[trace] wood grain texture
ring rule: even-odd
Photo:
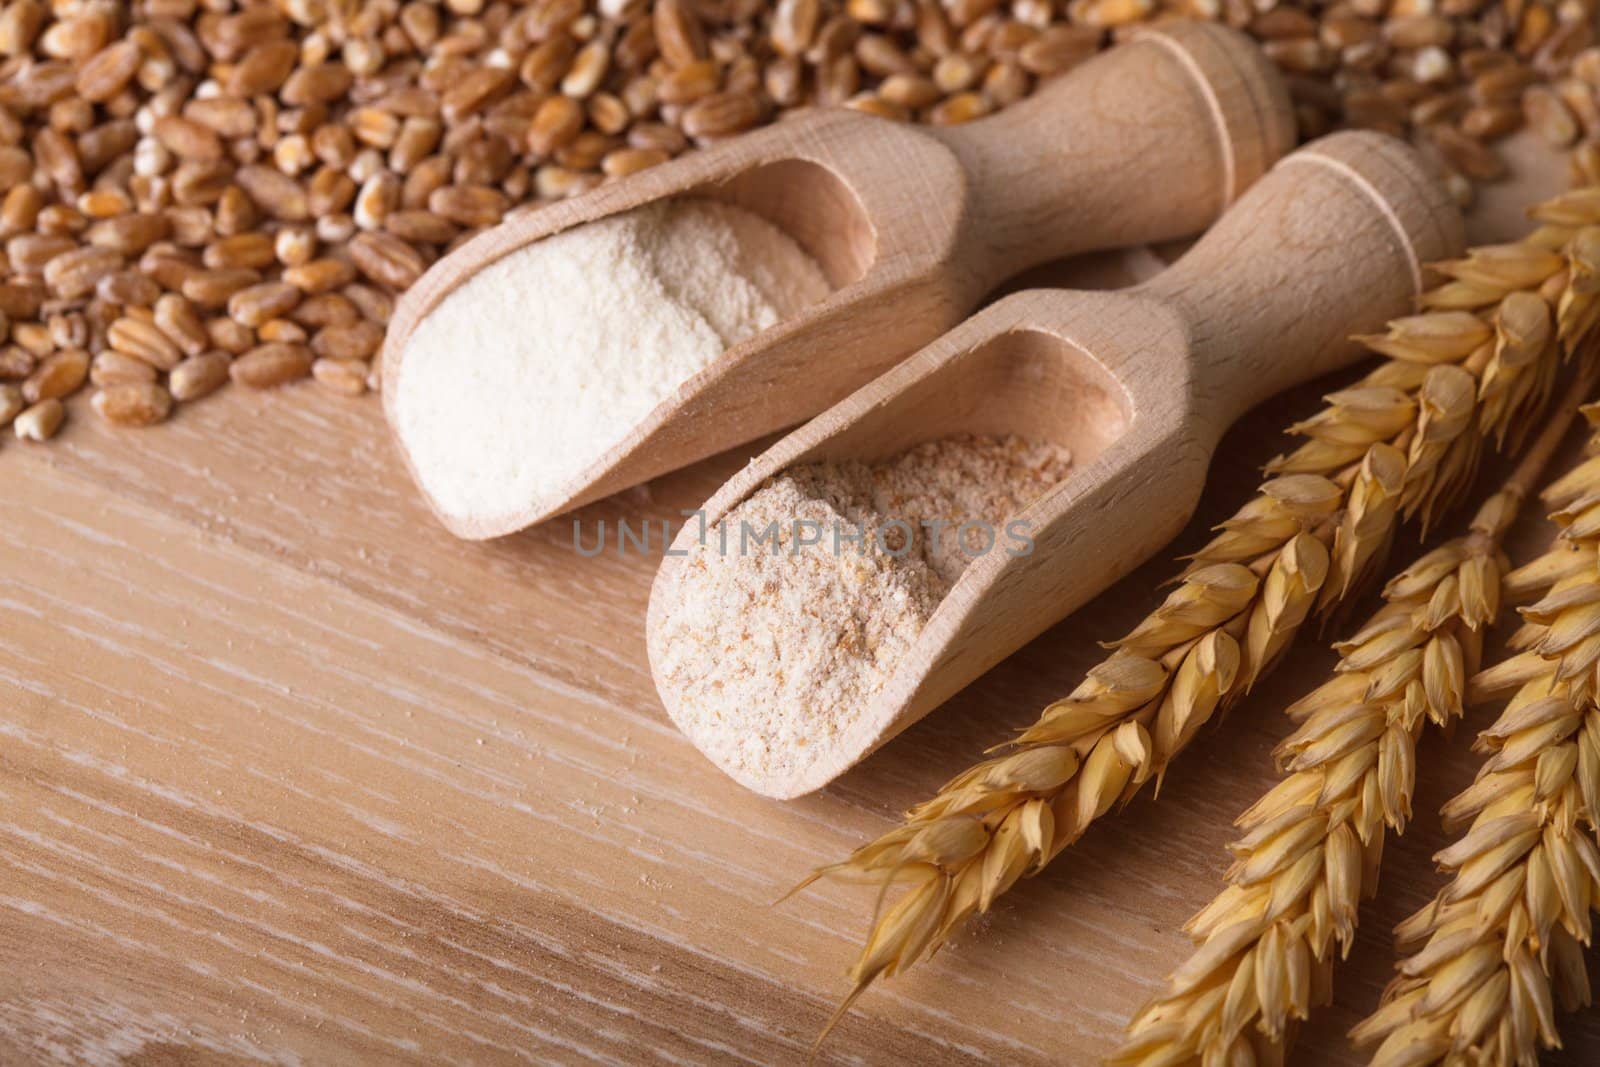
[[[267,397],[234,389],[149,432],[110,431],[81,410],[51,447],[0,444],[0,1032],[0,1063],[237,1064],[250,1063],[799,1062],[838,994],[872,894],[830,885],[774,909],[769,903],[811,865],[840,856],[1073,684],[1109,638],[1147,611],[1172,566],[1161,557],[1031,644],[826,791],[792,805],[764,801],[727,782],[664,723],[645,669],[642,617],[655,559],[574,556],[565,522],[490,543],[462,545],[431,521],[385,441],[377,408],[298,386]],[[1215,891],[1234,814],[1272,779],[1269,748],[1290,729],[1280,711],[1332,662],[1314,641],[1177,763],[1162,793],[1102,825],[924,968],[872,992],[826,1046],[825,1061],[847,1063],[1091,1063],[1187,947],[1179,925]],[[1304,1034],[1298,1063],[1355,1064],[1339,1035],[1374,1004],[1390,967],[1389,927],[1440,885],[1427,857],[1445,841],[1430,813],[1474,771],[1469,734],[1492,717],[1482,709],[1453,741],[1425,740],[1416,824],[1388,853],[1382,898],[1365,908],[1358,949],[1338,974],[1338,1003]],[[1172,548],[1189,548],[1255,484],[1254,467],[1281,447],[1280,426],[1314,409],[1323,381],[1254,411],[1224,439],[1200,513]],[[755,449],[725,455],[581,511],[583,523],[675,516],[724,481]],[[1600,1024],[1588,1016],[1562,1020],[1568,1049],[1546,1062],[1566,1066],[1600,1060]],[[1526,549],[1549,535],[1526,522],[1516,543]]]

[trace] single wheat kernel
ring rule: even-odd
[[[97,391],[91,402],[97,414],[111,423],[120,426],[147,426],[164,420],[171,411],[173,399],[170,393],[160,385],[152,382],[125,382],[106,386]]]
[[[64,407],[58,398],[50,398],[39,402],[25,409],[15,416],[12,424],[16,437],[22,441],[43,442],[54,436],[64,420]]]

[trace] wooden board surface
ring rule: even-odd
[[[870,892],[829,885],[775,908],[770,902],[814,864],[839,857],[1077,682],[1098,648],[1148,610],[1173,565],[1160,558],[1025,649],[826,792],[789,805],[757,799],[718,775],[666,723],[648,679],[641,624],[654,561],[638,555],[577,558],[568,521],[482,545],[456,542],[425,514],[383,433],[376,402],[341,401],[306,384],[266,396],[233,390],[150,432],[112,432],[82,410],[52,447],[0,446],[0,1063],[802,1062],[864,931]],[[1332,658],[1315,639],[1176,765],[1159,800],[1143,797],[1006,899],[930,964],[869,994],[824,1049],[830,1063],[1092,1062],[1187,949],[1179,926],[1216,888],[1234,815],[1273,779],[1269,750],[1289,729],[1279,710],[1317,680]],[[1359,1063],[1340,1035],[1374,1005],[1391,966],[1389,928],[1439,886],[1429,856],[1446,841],[1430,813],[1475,770],[1469,731],[1423,742],[1419,819],[1386,859],[1382,898],[1365,908],[1358,947],[1338,975],[1338,1002],[1303,1034],[1297,1063]],[[1191,547],[1248,492],[1288,417],[1313,411],[1325,381],[1254,412],[1224,442],[1202,510],[1174,548]],[[583,524],[669,517],[697,504],[752,453],[742,450],[582,510]],[[1549,1064],[1600,1060],[1600,1020],[1563,1019],[1568,1048]],[[1505,233],[1505,211],[1481,214],[1477,240]],[[1530,521],[1516,541],[1535,547],[1549,532]]]

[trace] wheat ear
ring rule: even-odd
[[[1478,668],[1485,629],[1497,616],[1506,564],[1500,542],[1570,425],[1571,414],[1548,424],[1505,484],[1480,507],[1465,534],[1420,557],[1386,585],[1383,604],[1354,636],[1334,646],[1342,657],[1331,679],[1286,710],[1299,728],[1275,750],[1286,777],[1241,816],[1227,887],[1186,926],[1198,948],[1171,977],[1169,989],[1133,1017],[1125,1042],[1109,1062],[1120,1067],[1209,1063],[1282,1063],[1292,1025],[1329,999],[1335,947],[1342,959],[1354,941],[1359,901],[1374,894],[1387,829],[1402,834],[1409,818],[1416,773],[1416,743],[1426,721],[1446,729],[1462,716],[1466,679]]]
[[[1545,594],[1522,612],[1527,624],[1510,640],[1515,653],[1473,678],[1468,692],[1473,701],[1510,692],[1510,700],[1496,723],[1480,735],[1477,748],[1488,755],[1474,784],[1445,805],[1446,823],[1454,828],[1471,821],[1465,836],[1434,857],[1453,879],[1429,905],[1400,925],[1400,942],[1416,951],[1401,963],[1378,1011],[1351,1032],[1358,1045],[1378,1044],[1372,1062],[1389,1067],[1447,1062],[1535,1065],[1541,1048],[1559,1047],[1553,1007],[1575,1009],[1591,999],[1581,948],[1590,941],[1590,910],[1600,898],[1600,850],[1595,839],[1600,802],[1600,715],[1596,667],[1600,660],[1600,462],[1591,457],[1600,445],[1600,433],[1590,440],[1590,458],[1556,482],[1544,494],[1563,533],[1549,552],[1506,578],[1507,595]],[[1584,409],[1592,424],[1600,423],[1600,409]]]
[[[1322,413],[1293,428],[1306,442],[1271,465],[1271,477],[1191,560],[1167,600],[1127,635],[1069,696],[1052,704],[1006,751],[959,774],[894,830],[808,877],[797,889],[826,874],[913,885],[875,924],[850,975],[855,987],[823,1031],[824,1036],[855,998],[880,975],[893,975],[934,950],[973,912],[985,910],[1026,872],[1037,871],[1083,834],[1089,824],[1160,775],[1203,723],[1248,690],[1284,650],[1313,609],[1340,601],[1378,565],[1401,517],[1421,512],[1425,521],[1439,512],[1472,477],[1484,438],[1520,432],[1544,410],[1561,356],[1591,331],[1600,308],[1600,187],[1564,194],[1534,210],[1541,226],[1519,244],[1481,248],[1440,268],[1452,280],[1424,297],[1427,312],[1392,322],[1384,335],[1363,340],[1387,359],[1355,386],[1332,395]]]

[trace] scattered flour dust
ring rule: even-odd
[[[566,230],[510,254],[473,275],[423,319],[408,342],[395,398],[396,425],[423,486],[445,513],[463,517],[504,516],[539,501],[624,437],[659,402],[731,347],[825,297],[830,288],[818,264],[785,233],[750,211],[714,201],[689,199],[650,205]]]
[[[747,786],[760,788],[764,777],[790,777],[826,755],[883,687],[966,565],[983,552],[1016,549],[1020,542],[1006,539],[1005,522],[1067,476],[1071,458],[1063,447],[1016,438],[955,435],[924,443],[894,458],[870,465],[855,461],[797,466],[777,475],[710,527],[675,570],[650,635],[651,654],[667,708],[680,729],[722,769]],[[982,528],[958,529],[961,522],[980,522],[997,534],[992,546]],[[756,540],[775,523],[774,538]]]

